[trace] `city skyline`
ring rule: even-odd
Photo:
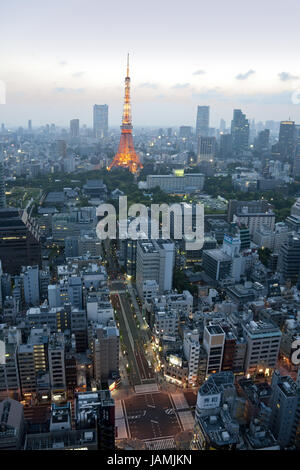
[[[294,0],[274,4],[273,0],[245,2],[234,0],[208,2],[204,0],[127,1],[69,0],[44,2],[12,0],[0,9],[0,304],[0,450],[90,450],[96,450],[105,465],[130,465],[141,469],[159,464],[172,466],[196,462],[206,454],[199,451],[300,450],[300,67],[296,64],[300,3]]]
[[[233,108],[241,108],[248,118],[262,121],[272,119],[279,121],[290,117],[296,121],[300,119],[300,107],[293,102],[292,96],[300,87],[300,73],[294,65],[298,35],[295,21],[300,8],[296,1],[290,0],[285,5],[276,7],[268,0],[262,5],[255,0],[245,16],[244,8],[234,0],[224,4],[218,1],[213,6],[202,2],[189,1],[184,7],[178,2],[165,2],[156,9],[156,1],[148,8],[133,1],[128,12],[120,1],[112,7],[106,6],[105,11],[97,1],[89,0],[89,7],[82,11],[82,2],[78,0],[63,2],[57,15],[57,1],[42,6],[35,0],[26,3],[26,7],[16,0],[2,8],[3,23],[0,39],[7,44],[2,54],[4,64],[0,78],[6,85],[6,104],[0,107],[0,120],[10,126],[25,125],[30,118],[35,126],[51,122],[66,126],[70,119],[78,118],[90,127],[92,120],[92,106],[96,103],[108,103],[110,110],[110,126],[120,126],[123,69],[125,53],[130,52],[133,76],[132,93],[135,126],[164,126],[195,125],[196,105],[207,105],[211,106],[211,126],[217,126],[221,118],[231,121]],[[292,9],[294,15],[289,15],[289,25],[284,20]],[[72,8],[72,22],[67,21]],[[200,18],[212,18],[207,23]],[[55,36],[50,32],[55,24]],[[127,33],[124,39],[124,23]],[[12,23],[14,35],[10,35]]]

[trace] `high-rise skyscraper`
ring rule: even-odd
[[[56,140],[56,151],[58,155],[59,156],[65,158],[67,150],[66,141],[61,139],[60,140]]]
[[[279,140],[279,144],[278,142],[280,156],[284,160],[293,161],[295,155],[296,141],[296,129],[294,121],[283,121],[280,123]]]
[[[73,138],[78,138],[79,136],[79,119],[74,119],[70,121],[70,137]]]
[[[285,280],[291,280],[292,282],[296,282],[299,280],[300,270],[300,238],[299,234],[291,234],[286,242],[281,246],[279,254],[278,263],[278,269],[282,274]]]
[[[39,282],[39,266],[28,266],[26,270],[24,270],[23,276],[23,280],[24,298],[26,305],[30,306],[38,306],[40,301]]]
[[[99,325],[96,330],[93,342],[94,362],[94,377],[99,387],[103,381],[104,383],[114,374],[119,374],[119,329],[113,325],[103,326],[105,325]]]
[[[103,138],[107,136],[108,132],[108,105],[99,105],[95,104],[93,108],[93,124],[94,136],[97,138]]]
[[[136,275],[136,286],[141,299],[143,296],[143,292],[144,282],[148,280],[156,281],[159,287],[159,293],[161,294],[172,290],[175,247],[174,243],[169,240],[139,240],[137,244]]]
[[[22,211],[16,208],[4,208],[0,210],[0,258],[2,262],[3,271],[13,274],[19,274],[21,267],[24,266],[41,265],[41,255],[40,234],[34,222],[29,216],[26,210]]]
[[[272,392],[270,404],[272,411],[270,422],[270,426],[273,433],[279,444],[283,447],[293,444],[300,418],[300,389],[290,376],[281,376],[280,372],[276,370],[272,378]]]
[[[121,128],[121,136],[118,150],[112,162],[108,168],[110,170],[114,167],[128,168],[131,173],[136,173],[143,167],[140,161],[139,157],[135,151],[133,142],[132,131],[131,107],[130,98],[130,88],[129,65],[129,55],[128,53],[127,62],[127,75],[125,79],[125,95],[124,102],[122,123]]]
[[[221,134],[220,139],[220,145],[219,150],[220,158],[230,158],[230,157],[232,153],[232,135],[230,134]]]
[[[233,119],[231,122],[231,126],[232,142],[233,150],[236,154],[240,154],[248,150],[249,142],[249,120],[247,119],[245,114],[243,114],[241,110],[235,108],[233,115]]]
[[[0,209],[1,209],[6,207],[6,199],[5,188],[4,169],[3,158],[4,157],[0,156]]]
[[[216,151],[216,138],[214,137],[205,137],[199,136],[198,139],[198,150],[197,157],[198,163],[200,163],[204,161],[213,162],[215,157]]]
[[[209,113],[210,109],[209,106],[198,106],[197,110],[196,131],[196,136],[200,136],[204,137],[208,136],[209,128]]]
[[[65,350],[64,337],[63,333],[56,333],[51,335],[48,347],[48,351],[49,371],[52,394],[57,394],[63,396],[66,390],[65,363]]]
[[[256,139],[255,140],[255,147],[257,151],[264,152],[268,151],[269,147],[270,131],[269,129],[263,129],[265,130],[260,131]]]
[[[220,127],[219,131],[224,133],[226,129],[226,122],[222,117],[220,120]]]
[[[31,132],[32,130],[32,120],[28,120],[28,131]]]

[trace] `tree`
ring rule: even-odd
[[[263,247],[258,250],[258,252],[260,261],[266,266],[268,265],[268,263],[270,256],[272,252],[268,247]]]

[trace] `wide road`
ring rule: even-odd
[[[121,346],[123,355],[124,348],[129,368],[129,374],[130,381],[132,385],[140,385],[141,383],[138,366],[137,365],[133,348],[134,348],[134,343],[131,335],[128,329],[128,324],[125,317],[124,310],[121,304],[118,294],[112,294],[111,297],[112,304],[118,315],[117,319],[119,324],[120,332],[122,338],[122,342]]]
[[[119,313],[120,332],[126,349],[132,383],[136,385],[143,383],[156,381],[156,377],[152,367],[149,365],[145,356],[144,345],[149,339],[144,328],[144,321],[139,311],[138,312],[135,297],[133,300],[134,292],[129,293],[126,284],[118,266],[116,258],[116,254],[114,245],[106,240],[104,246],[108,263],[108,271],[109,277],[108,284],[111,294],[111,298],[115,308]]]
[[[131,306],[131,303],[126,294],[119,293],[120,301],[124,311],[126,318],[126,324],[130,331],[129,334],[134,342],[134,347],[132,348],[134,352],[135,358],[138,368],[140,379],[143,381],[155,381],[155,375],[151,366],[150,368],[146,358],[143,346],[144,340],[142,332],[138,326],[134,317],[136,314],[134,310]]]

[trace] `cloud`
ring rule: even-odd
[[[149,82],[143,82],[145,83],[141,83],[139,86],[139,87],[144,88],[156,89],[158,88],[158,84]]]
[[[255,74],[255,71],[251,69],[249,70],[247,70],[249,71],[243,74],[243,73],[238,74],[235,78],[238,80],[247,80],[251,75]]]
[[[220,101],[224,101],[228,100],[228,98],[224,92],[223,90],[218,87],[214,87],[216,88],[205,89],[200,92],[191,94],[191,97],[198,100],[200,99],[203,100],[212,100],[216,99]]]
[[[282,73],[278,73],[278,76],[281,81],[286,81],[299,79],[299,77],[297,76],[295,76],[287,72],[280,72]]]
[[[198,70],[194,72],[193,71],[193,75],[197,76],[198,75],[202,75],[206,73],[206,71],[202,70]]]
[[[253,95],[253,101],[260,104],[267,105],[289,105],[293,104],[292,99],[292,95],[290,91],[282,91],[284,92],[272,93],[257,93]],[[244,96],[244,101],[246,101],[245,98]]]
[[[60,61],[59,64],[60,66],[64,66],[68,64],[67,63],[66,61]]]
[[[173,86],[171,87],[174,89],[181,89],[188,88],[190,85],[190,83],[178,83]]]
[[[290,91],[287,91],[275,93],[270,92],[270,93],[257,92],[255,93],[242,93],[229,92],[225,90],[218,87],[206,89],[198,93],[194,93],[190,96],[195,100],[210,101],[216,101],[226,103],[231,103],[235,102],[241,105],[253,104],[270,106],[271,105],[277,106],[282,105],[290,105],[293,103],[292,99],[292,95]]]
[[[71,75],[76,78],[79,77],[83,76],[85,73],[84,71],[78,71],[80,72],[76,72]]]
[[[61,87],[57,87],[53,90],[57,93],[81,93],[85,91],[85,89],[83,88],[69,88]]]

